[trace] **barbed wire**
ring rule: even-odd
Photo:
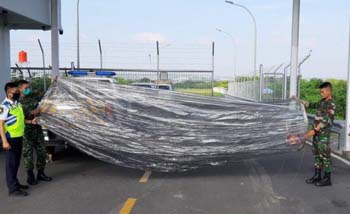
[[[107,42],[102,42],[102,48],[103,64],[110,66],[121,66],[130,67],[135,66],[148,68],[151,66],[156,66],[157,50],[156,43],[139,43],[113,42],[109,41]],[[160,59],[159,64],[164,68],[176,68],[183,67],[190,68],[192,67],[198,69],[198,67],[207,69],[211,68],[212,61],[211,56],[211,44],[176,44],[162,43],[159,45],[160,53]],[[17,53],[21,50],[26,50],[28,53],[28,61],[33,66],[40,66],[42,63],[42,54],[37,41],[25,41],[17,40],[11,42],[11,59],[17,59]],[[84,41],[80,43],[80,55],[81,67],[87,65],[95,67],[99,67],[100,63],[100,56],[98,42]],[[71,62],[75,62],[77,49],[75,42],[66,42],[64,41],[60,43],[60,53],[61,65],[70,66]],[[45,59],[50,65],[51,57],[50,50],[51,46],[50,42],[46,41],[41,41],[45,54]],[[11,61],[16,62],[16,60]]]

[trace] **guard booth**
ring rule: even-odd
[[[11,68],[10,45],[10,30],[52,30],[51,32],[52,67],[58,71],[59,58],[58,55],[58,35],[63,33],[60,22],[60,0],[1,0],[0,3],[0,89],[0,100],[3,100],[4,96],[3,88],[6,82],[10,81],[11,77]]]

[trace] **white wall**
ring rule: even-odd
[[[5,96],[5,94],[3,88],[6,82],[10,81],[11,74],[10,73],[10,32],[8,28],[4,26],[1,20],[0,21],[0,102],[2,102],[2,101]]]
[[[51,0],[1,0],[0,3],[0,7],[4,8],[8,10],[26,17],[46,25],[51,25],[51,19],[50,15],[51,7]]]

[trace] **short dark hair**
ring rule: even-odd
[[[29,82],[25,80],[19,80],[16,82],[18,85],[18,87],[21,87],[22,85],[29,84]]]
[[[332,89],[332,84],[329,82],[326,82],[322,83],[319,87],[319,89],[328,88]]]
[[[8,82],[7,84],[6,82],[4,89],[6,93],[7,93],[9,89],[18,87],[18,84],[14,82]]]

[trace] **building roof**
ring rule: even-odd
[[[3,24],[7,26],[12,29],[38,29],[49,30],[51,26],[51,7],[50,0],[2,0],[0,3],[0,20],[2,20]]]

